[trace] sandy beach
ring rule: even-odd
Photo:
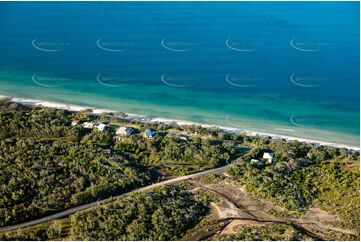
[[[283,135],[272,133],[254,131],[242,129],[231,127],[208,124],[199,123],[190,121],[183,120],[171,119],[163,117],[142,115],[143,114],[125,113],[129,118],[134,119],[142,119],[150,123],[155,123],[155,122],[168,124],[171,123],[175,123],[178,125],[199,125],[203,127],[208,128],[216,127],[221,129],[227,132],[239,133],[243,133],[249,136],[269,136],[275,139],[284,139],[289,141],[296,140],[300,142],[312,143],[319,145],[356,150],[360,150],[360,147],[347,145],[339,143],[328,142],[314,139],[310,139],[293,136]],[[15,97],[0,95],[0,99],[9,99],[14,102],[23,104],[28,105],[49,107],[54,108],[63,109],[71,111],[76,112],[87,109],[92,109],[94,114],[99,115],[103,113],[118,113],[119,111],[97,108],[86,106],[60,103],[41,100],[30,99]]]

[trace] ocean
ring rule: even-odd
[[[286,135],[359,146],[360,118],[360,49],[359,2],[51,2],[0,2],[0,95],[6,95],[97,107],[129,112],[231,127],[235,128]]]

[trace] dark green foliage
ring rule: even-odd
[[[235,152],[232,147],[221,141],[196,138],[184,141],[176,137],[159,137],[153,140],[149,140],[138,136],[131,136],[119,142],[115,145],[115,150],[128,154],[135,159],[141,160],[141,161],[150,166],[155,166],[160,168],[163,170],[170,170],[173,174],[182,175],[197,172],[203,170],[221,166],[227,164],[231,159]]]
[[[226,164],[234,150],[224,142],[213,139],[196,138],[185,141],[178,138],[159,135],[153,140],[144,139],[141,135],[132,136],[114,146],[114,129],[108,129],[102,132],[95,129],[91,130],[78,126],[71,126],[71,120],[78,119],[85,121],[110,121],[108,114],[95,117],[89,109],[77,113],[51,108],[26,106],[1,99],[0,107],[0,226],[14,224],[61,211],[61,210],[128,191],[137,187],[146,185],[157,178],[150,175],[150,169],[155,168],[176,174],[192,173]],[[143,127],[154,126],[163,130],[175,127],[163,124],[137,124]],[[207,131],[202,128],[198,128],[203,132]]]
[[[298,215],[312,207],[318,207],[336,215],[341,220],[329,222],[345,228],[359,229],[359,153],[337,148],[317,147],[297,142],[274,141],[268,138],[250,137],[226,133],[217,129],[206,129],[199,126],[178,126],[154,123],[150,124],[127,120],[122,116],[110,116],[106,114],[95,118],[89,109],[78,113],[42,107],[29,107],[4,100],[0,102],[0,227],[26,221],[91,201],[126,192],[149,183],[153,180],[148,170],[155,168],[167,175],[176,175],[192,173],[224,165],[238,156],[236,149],[228,142],[235,141],[239,144],[248,144],[255,148],[243,156],[230,168],[229,173],[246,185],[246,189],[258,197],[268,199]],[[24,240],[31,239],[57,239],[69,236],[78,240],[168,240],[181,239],[183,234],[207,214],[207,205],[211,197],[194,195],[176,187],[165,187],[155,192],[147,193],[136,193],[108,205],[100,206],[72,215],[65,224],[49,224],[44,227],[40,225],[23,233],[10,233],[9,237],[0,237]],[[74,117],[83,121],[100,120],[105,123],[113,120],[135,124],[140,131],[150,128],[160,131],[152,141],[139,135],[124,137],[119,141],[113,141],[114,130],[110,129],[104,132],[69,126]],[[258,226],[245,226],[236,235],[225,238],[231,240],[294,240],[307,239],[292,227],[285,225],[273,225],[268,227]],[[271,151],[276,154],[272,163],[259,166],[249,164],[252,158],[261,159],[264,151]],[[189,140],[183,140],[176,136],[164,135],[171,129],[189,132]],[[220,178],[215,175],[209,175],[203,180],[215,182]]]
[[[0,233],[0,240],[15,241],[13,240],[20,241],[27,241],[32,240],[30,241],[38,240],[36,241],[53,240],[58,240],[65,239],[65,241],[70,229],[69,224],[70,226],[70,220],[67,218],[60,220],[54,220],[34,226],[16,230]]]
[[[16,140],[12,142],[1,142],[0,147],[0,184],[0,189],[1,224],[15,223],[24,220],[24,216],[31,218],[48,212],[73,206],[126,191],[137,186],[142,186],[148,183],[150,178],[146,171],[139,166],[120,157],[110,156],[102,150],[91,144],[75,144],[58,141],[47,142],[28,139]]]
[[[102,147],[108,147],[112,145],[113,140],[114,132],[110,131],[111,130],[106,130],[102,132],[95,130],[94,131],[90,133],[83,137],[81,143],[91,143],[96,144]]]
[[[171,186],[166,186],[154,192],[144,193],[136,193],[105,206],[97,207],[71,216],[71,238],[75,240],[169,240],[180,239],[186,230],[195,225],[208,211],[207,207],[201,202],[201,198],[177,187]]]
[[[84,136],[88,131],[80,127],[70,127],[71,114],[61,110],[40,107],[30,108],[3,100],[0,105],[0,226],[18,223],[74,206],[98,199],[121,193],[150,182],[150,176],[147,170],[133,161],[129,161],[118,154],[110,154],[100,146],[105,144],[96,140],[92,142],[86,139],[90,134]]]

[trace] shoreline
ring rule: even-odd
[[[288,141],[296,140],[300,142],[304,142],[314,144],[338,148],[343,148],[360,151],[360,147],[325,141],[313,139],[304,138],[295,136],[290,136],[286,135],[263,132],[254,131],[231,127],[216,125],[199,123],[191,121],[172,119],[163,117],[155,116],[151,116],[132,113],[124,113],[131,119],[145,119],[150,123],[155,123],[155,122],[168,124],[170,123],[174,123],[178,125],[199,125],[205,128],[209,128],[216,127],[227,132],[238,133],[242,133],[248,136],[258,136],[262,137],[269,136],[273,139],[284,139]],[[104,112],[111,113],[117,113],[121,111],[112,110],[79,105],[71,104],[60,103],[42,100],[14,97],[12,96],[0,95],[0,99],[8,99],[14,102],[26,105],[37,106],[41,106],[66,110],[74,112],[78,112],[82,110],[88,109],[92,109],[94,114],[99,115]]]

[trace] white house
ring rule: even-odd
[[[148,138],[149,139],[153,138],[153,137],[155,133],[156,132],[150,129],[148,129],[144,131],[144,137]]]
[[[107,126],[106,124],[101,123],[99,124],[94,128],[96,128],[100,131],[104,131]]]
[[[134,133],[135,129],[131,127],[127,127],[123,126],[125,127],[121,127],[117,129],[116,134],[117,135],[132,135],[130,134]]]
[[[274,157],[274,153],[270,152],[264,152],[262,159],[267,161],[267,163],[271,164]]]
[[[184,141],[188,141],[188,140],[187,136],[183,135],[180,135],[179,138]]]
[[[84,122],[83,125],[84,128],[91,129],[94,127],[94,123],[92,122]]]

